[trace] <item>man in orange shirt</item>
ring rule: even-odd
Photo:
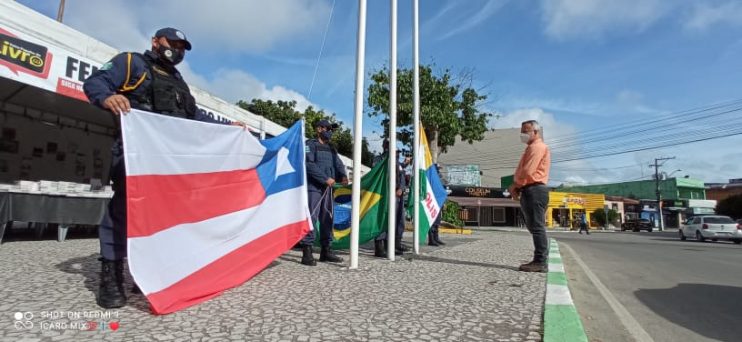
[[[522,142],[528,145],[514,174],[514,181],[509,190],[514,199],[520,198],[520,204],[527,228],[532,235],[535,250],[533,260],[526,264],[521,265],[519,269],[526,272],[547,272],[548,242],[545,225],[545,214],[549,199],[547,186],[550,166],[550,150],[543,140],[543,130],[536,120],[530,120],[522,123],[520,138]]]

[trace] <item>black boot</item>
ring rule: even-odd
[[[437,244],[442,246],[446,244],[445,243],[441,241],[439,236],[440,232],[439,230],[436,230],[434,234],[434,239]]]
[[[428,234],[428,245],[431,246],[439,246],[439,245],[435,239],[435,235],[433,231],[429,231]]]
[[[319,260],[322,262],[329,262],[338,263],[343,261],[343,259],[335,255],[332,250],[328,247],[322,247]]]
[[[386,250],[384,245],[383,240],[375,240],[374,243],[374,255],[375,257],[386,258],[387,256]]]
[[[107,309],[118,308],[125,306],[127,299],[124,292],[123,285],[123,261],[118,261],[102,260],[101,268],[99,289],[98,293],[97,304],[102,307]]]
[[[313,256],[313,250],[311,245],[306,245],[302,246],[302,253],[303,251],[302,257],[301,264],[309,266],[316,266],[316,262]]]

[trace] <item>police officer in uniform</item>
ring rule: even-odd
[[[132,108],[183,118],[218,123],[198,109],[187,85],[175,66],[184,59],[186,49],[191,51],[191,45],[182,32],[173,28],[164,28],[157,31],[152,40],[152,49],[141,54],[130,52],[120,53],[94,73],[85,82],[83,88],[90,102],[117,115],[126,114]],[[104,308],[116,308],[124,306],[127,300],[123,287],[123,260],[126,256],[126,198],[125,171],[122,140],[119,134],[112,149],[112,162],[110,175],[113,185],[114,194],[109,204],[107,214],[99,228],[99,235],[102,265],[97,303]],[[242,123],[232,123],[244,127]]]
[[[400,150],[397,150],[395,155],[396,157],[396,185],[395,189],[396,203],[396,216],[395,239],[395,255],[402,255],[404,251],[408,250],[402,243],[402,237],[404,232],[405,222],[405,215],[406,209],[404,196],[407,189],[407,181],[404,169],[409,163],[411,159],[407,156],[404,162],[399,161]],[[388,236],[385,230],[375,240],[374,256],[383,258],[387,257],[385,245]],[[389,151],[389,140],[384,140],[383,145],[384,153],[388,155]]]
[[[306,165],[308,184],[309,209],[311,213],[312,223],[319,222],[321,251],[320,256],[320,262],[340,262],[344,260],[333,253],[330,246],[333,239],[333,194],[332,189],[337,179],[342,184],[347,184],[348,180],[344,166],[335,148],[329,144],[334,130],[338,128],[338,124],[332,124],[327,120],[320,120],[315,125],[317,139],[309,139],[306,143]],[[316,238],[313,229],[301,241],[303,257],[300,263],[310,266],[316,265],[312,247]]]

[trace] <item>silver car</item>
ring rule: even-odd
[[[727,216],[713,215],[705,215],[703,216],[697,216],[692,218],[679,229],[679,235],[681,240],[685,240],[689,237],[697,240],[703,242],[708,239],[713,241],[724,240],[732,241],[736,244],[742,244],[742,226]]]

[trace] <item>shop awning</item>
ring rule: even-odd
[[[447,198],[448,199],[459,204],[461,206],[481,206],[504,207],[520,207],[520,203],[511,199],[507,198],[494,198],[462,197],[458,197],[452,196]]]

